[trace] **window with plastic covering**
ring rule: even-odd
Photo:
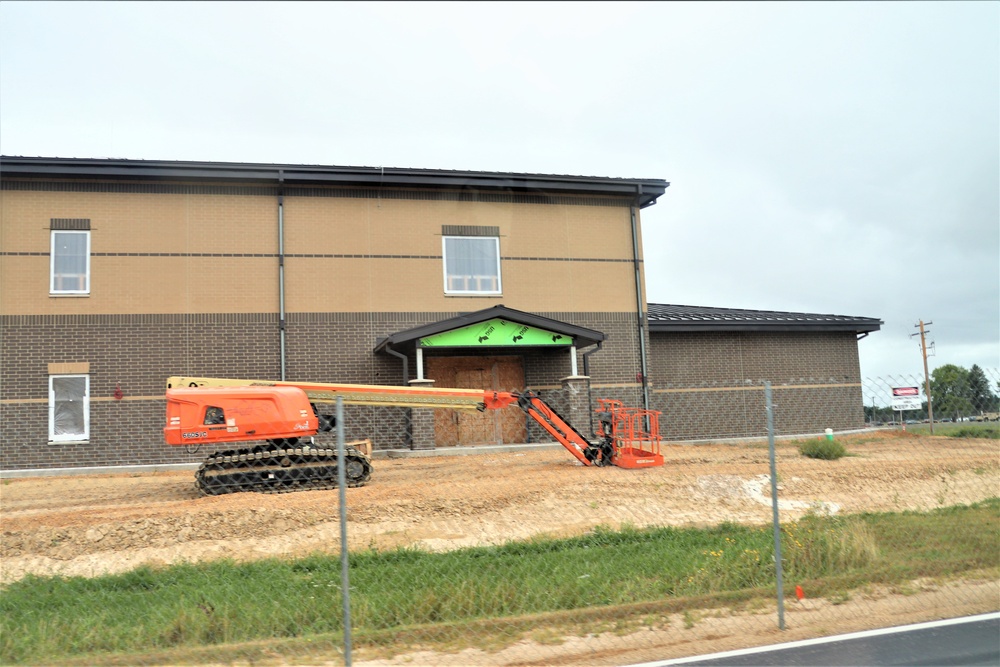
[[[52,375],[49,379],[49,438],[50,442],[85,441],[89,440],[89,375]]]

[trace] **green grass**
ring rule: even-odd
[[[408,548],[382,552],[372,550],[351,556],[350,575],[354,646],[459,645],[503,644],[548,627],[582,627],[584,632],[625,627],[657,614],[750,603],[774,596],[773,535],[769,529],[728,524],[709,529],[598,530],[579,538],[508,543],[502,546],[433,554]],[[0,664],[143,664],[239,660],[260,661],[279,647],[283,657],[320,650],[335,656],[341,631],[340,558],[319,555],[296,560],[268,560],[242,564],[230,562],[138,569],[126,574],[96,578],[30,577],[4,587],[0,593]],[[843,598],[854,588],[872,583],[904,582],[920,577],[945,577],[1000,568],[996,537],[1000,523],[1000,500],[922,513],[811,516],[782,528],[786,591],[806,582],[811,594]]]
[[[935,422],[934,427],[934,435],[962,438],[975,438],[1000,439],[1000,422],[951,422],[939,423]],[[915,425],[907,425],[907,430],[917,434],[930,434],[930,424],[917,424]]]

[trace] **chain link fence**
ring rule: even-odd
[[[780,630],[850,631],[999,609],[996,539],[997,507],[978,504],[997,498],[1000,487],[1000,447],[991,428],[1000,372],[990,368],[978,385],[966,375],[933,383],[935,398],[966,394],[965,410],[937,418],[937,435],[932,437],[926,411],[892,411],[893,388],[918,386],[924,395],[922,377],[903,375],[868,379],[849,390],[831,383],[790,383],[765,389],[763,382],[747,382],[731,387],[674,387],[658,392],[663,411],[688,418],[664,421],[666,466],[642,471],[581,470],[573,484],[554,481],[556,476],[573,474],[571,459],[558,451],[533,463],[541,484],[528,483],[506,462],[525,453],[486,453],[504,434],[503,422],[524,419],[522,413],[467,415],[461,412],[438,414],[438,437],[450,430],[471,434],[485,461],[461,466],[470,479],[466,485],[445,474],[440,485],[426,481],[441,512],[430,511],[414,547],[446,568],[422,586],[409,582],[350,584],[354,603],[366,610],[398,586],[415,590],[411,607],[397,607],[392,624],[382,625],[381,615],[355,614],[353,632],[390,635],[398,646],[465,644],[472,652],[409,652],[403,660],[428,660],[427,664],[548,664],[620,664],[713,651],[783,639]],[[938,547],[969,541],[967,552],[940,561],[898,556],[912,540],[939,542]],[[517,633],[520,641],[496,652],[484,649],[498,628]],[[969,524],[956,526],[948,511],[971,513]],[[574,526],[583,537],[547,541]],[[355,426],[378,433],[378,418]],[[510,503],[506,513],[492,510],[493,502]],[[837,412],[846,395],[859,400]],[[587,387],[587,402],[594,408],[595,389]],[[480,466],[497,472],[484,482]],[[593,657],[598,653],[616,656],[608,663]],[[456,509],[465,502],[484,511]],[[541,501],[518,502],[539,494]]]
[[[169,520],[161,506],[130,518],[132,529],[156,536],[141,550],[129,549],[129,567],[100,570],[101,553],[122,549],[124,529],[96,522],[78,537],[66,530],[37,535],[34,556],[90,563],[92,578],[36,579],[12,576],[12,567],[32,571],[19,555],[31,551],[18,532],[5,526],[2,663],[47,663],[62,655],[86,655],[91,665],[125,654],[129,664],[624,665],[999,610],[1000,424],[995,423],[1000,371],[989,369],[932,381],[934,435],[926,413],[892,411],[893,387],[924,387],[922,376],[873,377],[847,390],[828,380],[771,386],[755,381],[723,387],[668,387],[652,397],[661,417],[663,466],[636,468],[585,466],[515,406],[487,412],[343,405],[339,428],[316,438],[315,448],[374,447],[372,481],[364,487],[272,495],[241,493],[184,501],[184,516]],[[586,435],[593,438],[597,398],[615,398],[616,387],[549,388],[553,408]],[[154,480],[138,478],[114,502],[131,503],[140,485]],[[22,506],[17,484],[4,492],[5,510]],[[68,547],[76,539],[105,545],[78,555]],[[843,397],[858,397],[838,423]]]
[[[863,384],[865,420],[871,426],[929,423],[932,412],[936,422],[948,423],[1000,421],[1000,369],[983,369],[978,366],[967,369],[956,366],[947,366],[936,370],[926,383],[923,375],[903,374],[865,379]],[[921,407],[916,410],[893,410],[893,389],[914,388],[918,391]],[[929,384],[933,401],[928,407],[927,394]]]

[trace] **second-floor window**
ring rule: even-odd
[[[444,284],[445,294],[460,295],[498,295],[502,293],[501,279],[499,238],[494,236],[443,236]]]
[[[89,276],[90,264],[90,231],[71,230],[51,230],[50,293],[70,295],[89,294],[90,290]]]

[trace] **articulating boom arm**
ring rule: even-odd
[[[613,441],[607,437],[598,445],[593,445],[574,427],[564,419],[535,393],[529,390],[523,393],[509,392],[486,392],[485,409],[499,409],[515,403],[584,465],[611,465],[614,448]]]

